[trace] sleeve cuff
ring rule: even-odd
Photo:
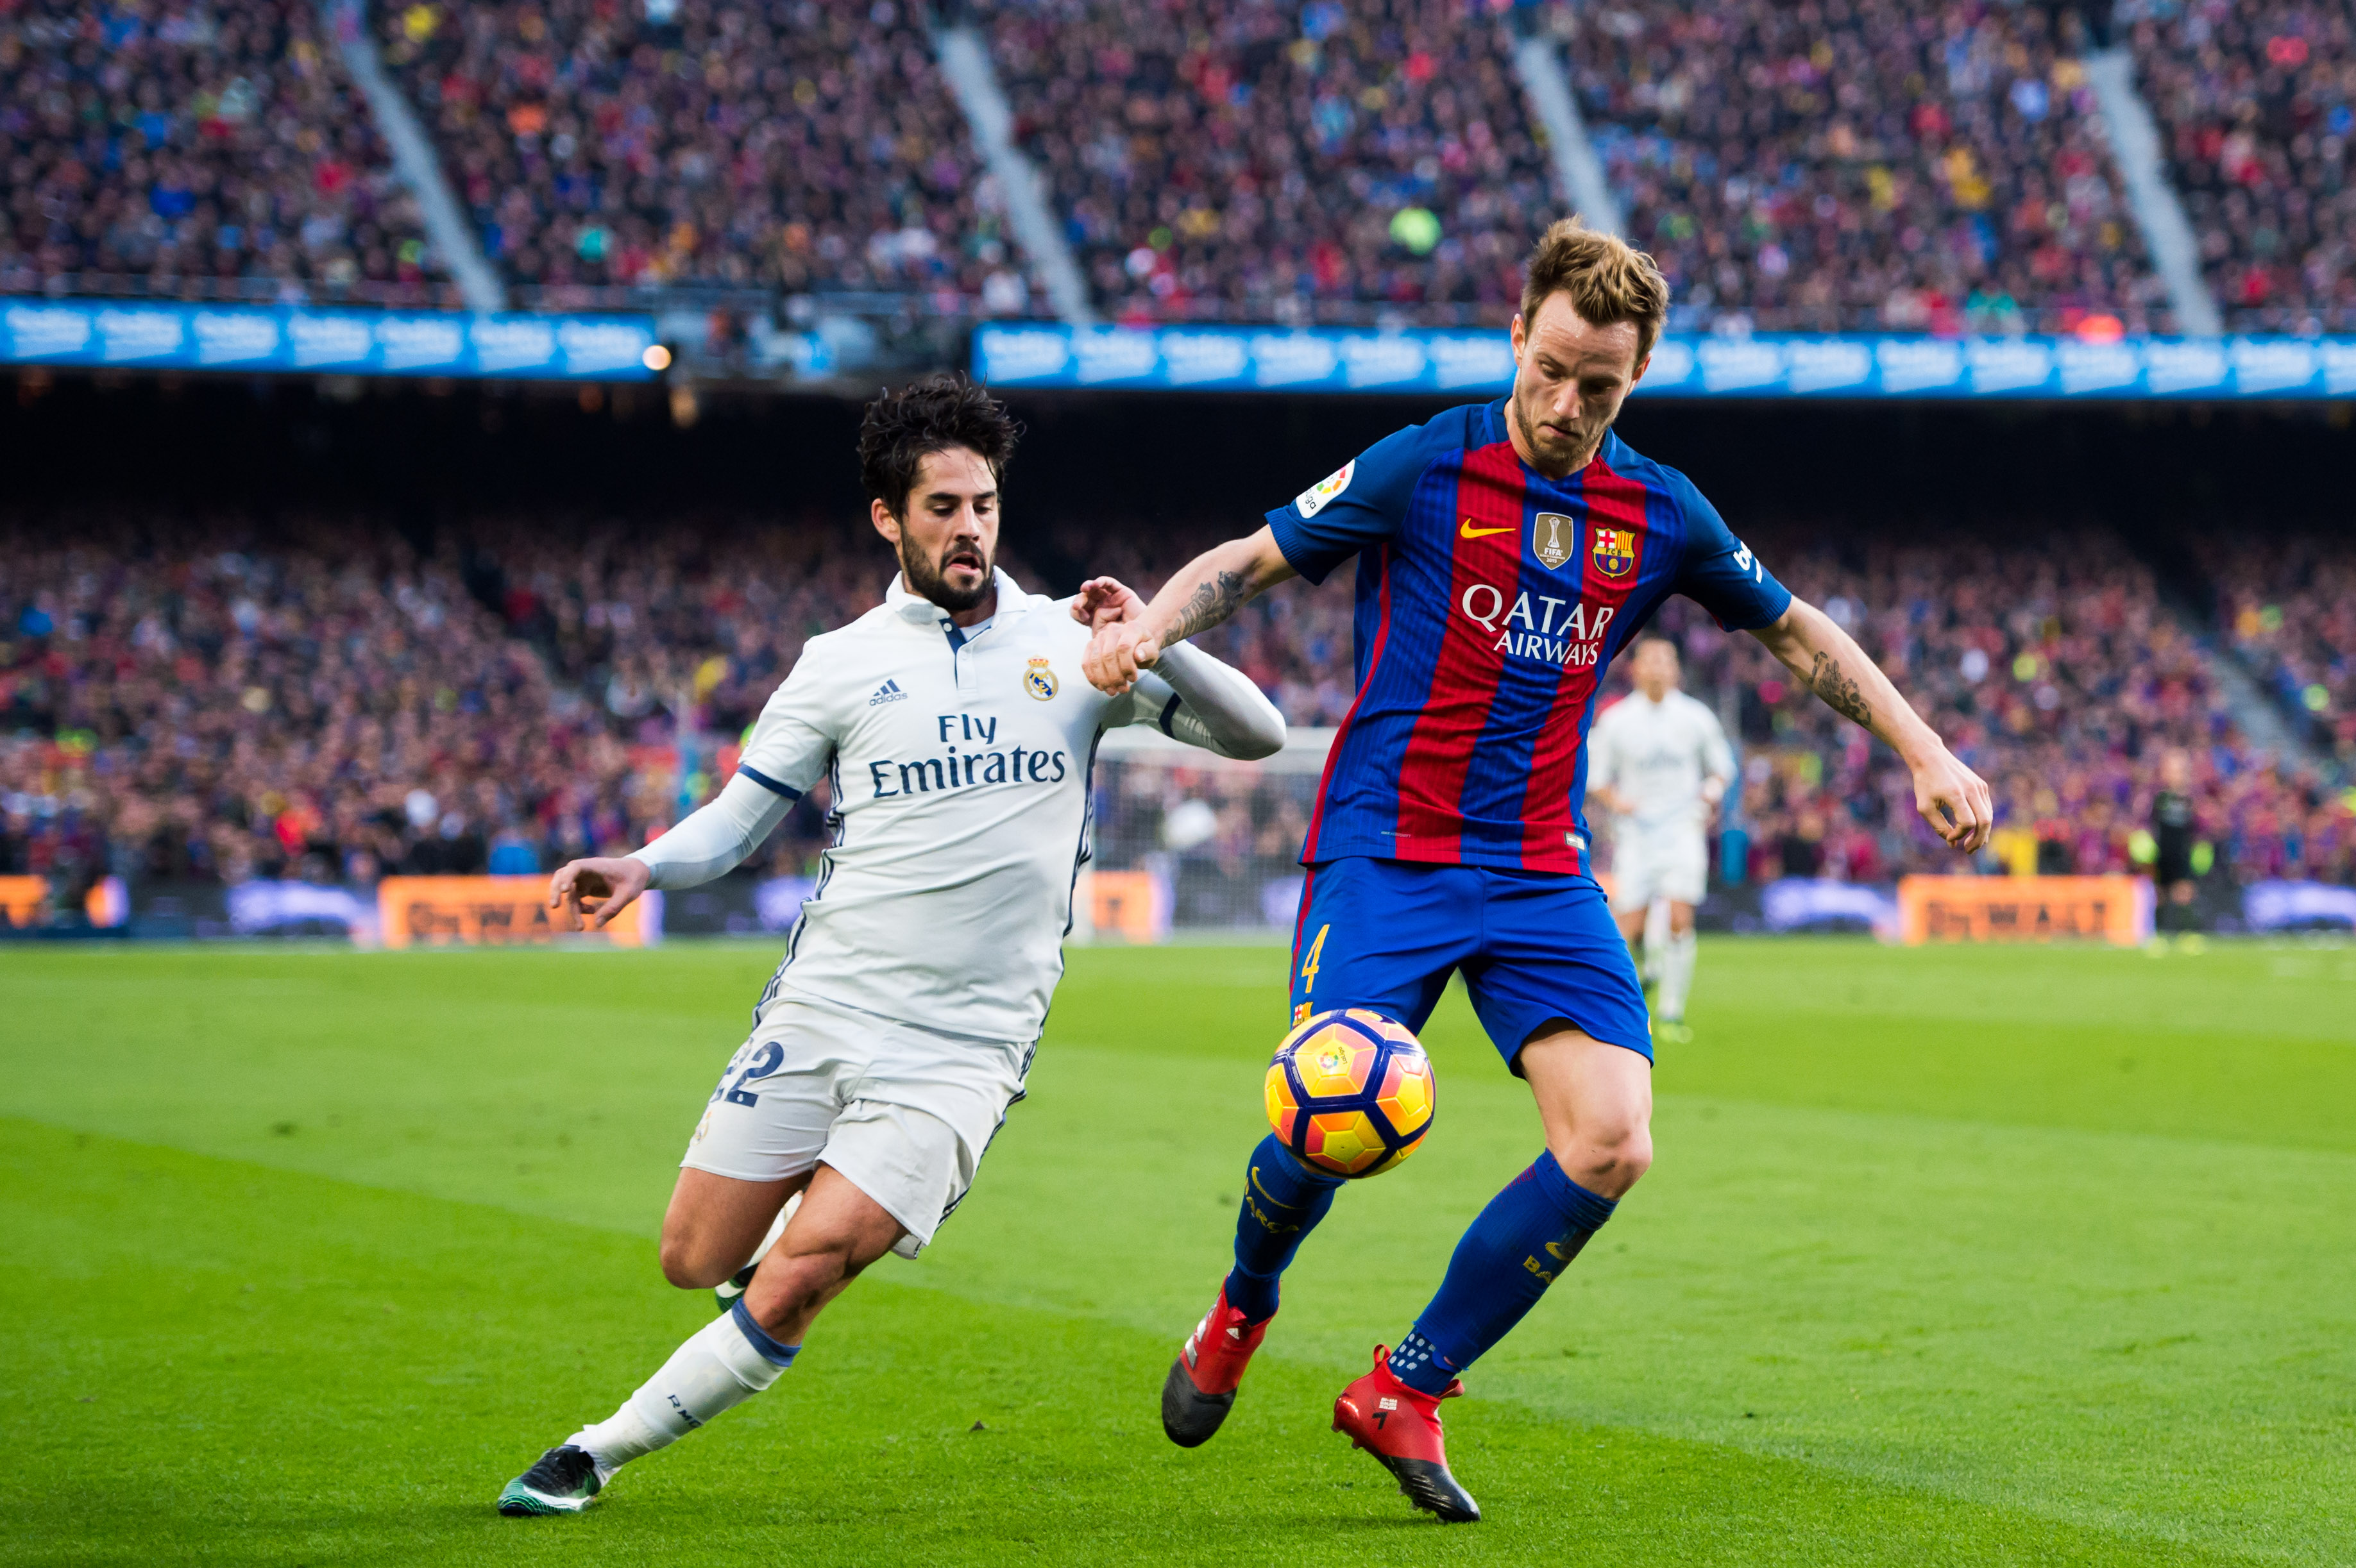
[[[803,793],[755,769],[740,762],[737,773],[779,795],[789,802],[799,800]]]
[[[1788,613],[1794,597],[1788,588],[1783,588],[1781,602],[1772,613],[1755,620],[1747,620],[1740,623],[1719,620],[1720,629],[1729,632],[1749,632],[1762,630],[1772,625]]]
[[[1313,543],[1298,536],[1300,525],[1290,506],[1273,509],[1265,514],[1265,521],[1287,562],[1298,575],[1314,586],[1321,585],[1330,572],[1333,562],[1315,560]]]

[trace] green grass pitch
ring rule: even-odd
[[[21,947],[0,953],[1,1563],[2356,1563],[2356,950],[2252,944],[2163,960],[2101,950],[1893,951],[1847,941],[1707,943],[1688,1045],[1662,1051],[1655,1173],[1450,1411],[1452,1458],[1489,1518],[1469,1529],[1430,1523],[1328,1427],[1331,1398],[1426,1300],[1463,1224],[1540,1147],[1534,1111],[1453,995],[1427,1032],[1440,1079],[1438,1124],[1416,1159],[1344,1196],[1287,1282],[1287,1305],[1223,1435],[1188,1454],[1158,1431],[1160,1380],[1223,1270],[1244,1153],[1260,1131],[1257,1081],[1284,1017],[1280,952],[1204,948],[1076,953],[1033,1078],[966,1205],[919,1264],[885,1259],[830,1313],[778,1389],[622,1476],[585,1517],[506,1521],[489,1507],[499,1485],[584,1417],[602,1416],[711,1310],[660,1281],[650,1244],[683,1143],[775,957],[766,944],[616,952],[354,953]]]

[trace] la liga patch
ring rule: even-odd
[[[1346,490],[1354,475],[1355,464],[1355,459],[1339,470],[1296,497],[1294,504],[1299,515],[1304,519],[1313,517],[1325,505]]]

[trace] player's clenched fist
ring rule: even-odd
[[[579,859],[565,865],[552,878],[549,908],[567,912],[571,923],[566,929],[601,931],[626,907],[636,901],[650,883],[651,869],[646,862],[626,857]]]
[[[1992,799],[1987,784],[1942,746],[1935,756],[1913,768],[1918,811],[1948,846],[1966,854],[1984,847],[1993,825]]]
[[[1083,673],[1095,687],[1109,695],[1121,695],[1134,684],[1139,669],[1151,667],[1158,657],[1158,644],[1137,624],[1146,610],[1145,601],[1125,585],[1111,577],[1099,577],[1084,583],[1071,608],[1075,620],[1091,627],[1096,634],[1083,657]]]
[[[1133,688],[1141,671],[1152,667],[1160,656],[1159,640],[1137,621],[1113,623],[1099,628],[1083,658],[1083,672],[1091,684],[1108,695],[1119,696]]]

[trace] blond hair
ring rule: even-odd
[[[1613,235],[1586,227],[1576,215],[1551,224],[1534,248],[1527,267],[1520,311],[1526,329],[1533,323],[1540,306],[1552,293],[1566,292],[1575,314],[1593,327],[1626,321],[1635,325],[1638,337],[1637,364],[1643,365],[1664,327],[1669,303],[1669,286],[1653,258]]]

